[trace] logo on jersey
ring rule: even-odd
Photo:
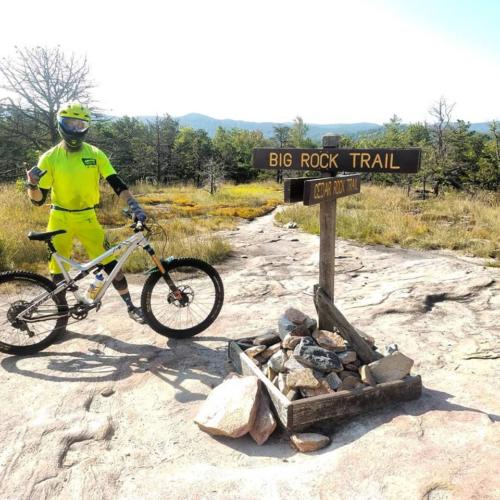
[[[94,158],[82,158],[82,162],[83,162],[85,166],[96,166],[96,159]]]

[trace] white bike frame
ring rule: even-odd
[[[147,246],[149,241],[142,232],[137,232],[122,242],[112,247],[93,260],[86,263],[81,264],[73,260],[64,257],[55,252],[52,256],[61,270],[65,280],[61,284],[61,290],[57,287],[54,293],[62,290],[66,284],[73,281],[69,273],[64,264],[68,264],[71,268],[86,274],[99,265],[103,260],[112,255],[121,249],[126,247],[126,250],[118,260],[116,265],[112,271],[105,279],[103,285],[93,301],[88,300],[82,295],[75,293],[76,298],[80,301],[84,301],[88,305],[97,305],[101,300],[107,290],[127,259],[136,248]]]
[[[92,269],[96,267],[106,258],[112,255],[121,249],[126,247],[126,250],[118,260],[116,265],[110,274],[106,278],[102,287],[94,299],[90,300],[80,293],[78,289],[72,291],[78,302],[87,305],[90,309],[99,306],[101,299],[120,270],[125,262],[134,250],[140,247],[146,247],[150,244],[148,239],[140,230],[125,240],[112,247],[102,254],[93,260],[82,264],[53,252],[52,256],[62,271],[65,280],[58,283],[56,289],[50,292],[45,292],[38,296],[31,302],[30,306],[21,312],[16,318],[28,322],[32,322],[37,321],[24,317],[49,297],[67,289],[69,285],[73,284],[77,278],[77,280],[87,275]],[[161,272],[165,273],[164,267],[154,252],[151,256],[153,261]],[[70,268],[78,270],[80,274],[72,278],[69,273],[64,264],[70,265]]]

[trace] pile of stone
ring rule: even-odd
[[[337,332],[318,330],[316,321],[294,308],[289,308],[279,319],[278,332],[270,332],[247,341],[245,352],[281,392],[291,401],[298,399],[373,386],[381,383],[402,379],[410,373],[413,361],[400,352],[395,344],[387,347],[387,356],[368,364],[363,364],[358,357],[356,351]],[[373,338],[363,334],[364,339],[376,350]]]
[[[388,346],[386,356],[368,364],[363,364],[354,349],[338,332],[319,330],[316,321],[295,308],[290,308],[279,318],[278,331],[271,331],[263,335],[237,341],[245,353],[262,371],[265,375],[290,401],[343,391],[350,391],[372,386],[385,382],[399,380],[410,374],[413,361],[400,352],[395,344]],[[222,384],[215,388],[204,402],[195,419],[200,428],[210,434],[235,438],[248,434],[261,446],[275,430],[277,423],[271,410],[267,394],[262,388],[256,376],[241,376],[232,372]],[[331,442],[327,436],[311,433],[292,434],[290,438],[295,448],[303,452],[316,451]],[[374,339],[362,333],[365,341],[375,350]]]

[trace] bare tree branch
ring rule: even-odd
[[[89,79],[89,69],[86,57],[78,58],[73,54],[66,56],[59,46],[52,48],[38,46],[32,48],[26,47],[20,48],[16,46],[16,54],[14,58],[4,58],[0,60],[0,74],[3,78],[0,87],[19,97],[19,103],[15,103],[13,99],[8,100],[8,106],[4,111],[4,115],[15,112],[21,113],[27,120],[31,120],[37,127],[39,135],[48,137],[52,144],[57,143],[59,139],[56,123],[56,114],[61,105],[65,102],[73,100],[79,100],[88,104],[93,83]],[[45,143],[46,139],[39,136],[33,143]],[[15,128],[11,126],[13,133],[17,132]]]

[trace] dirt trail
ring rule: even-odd
[[[37,355],[24,358],[1,356],[0,377],[3,403],[1,407],[0,498],[352,498],[393,499],[499,498],[499,380],[500,269],[482,267],[478,262],[444,254],[360,246],[343,240],[337,243],[336,303],[347,319],[376,338],[379,347],[394,341],[415,361],[414,372],[422,375],[425,389],[421,399],[354,419],[331,431],[332,445],[315,454],[303,455],[292,450],[285,435],[278,433],[261,448],[247,437],[237,440],[215,439],[199,431],[193,420],[201,401],[226,374],[226,341],[274,328],[281,311],[292,305],[313,316],[312,287],[318,281],[318,237],[275,226],[271,214],[228,233],[236,252],[220,269],[226,290],[226,301],[219,320],[201,335],[189,341],[168,340],[129,320],[119,299],[111,293],[101,312],[72,327],[62,342]],[[142,277],[131,288],[136,297],[140,294]]]

